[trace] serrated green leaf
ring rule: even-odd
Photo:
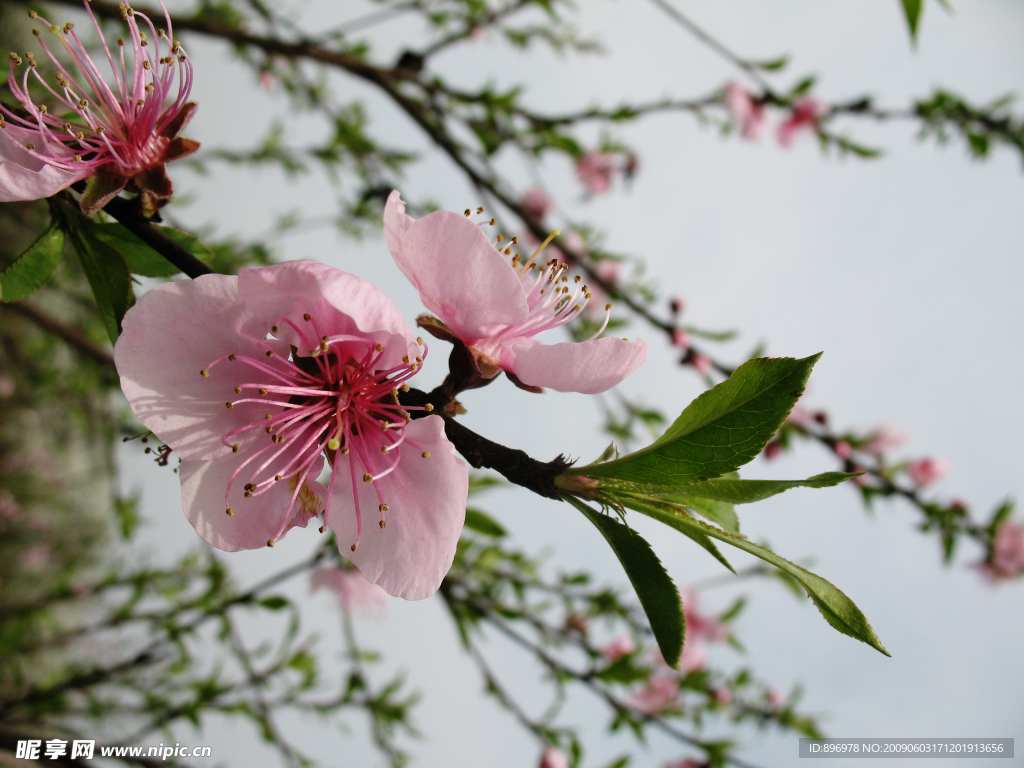
[[[817,488],[832,487],[857,476],[857,474],[838,472],[827,472],[802,480],[761,480],[741,479],[737,477],[726,477],[665,489],[667,493],[658,495],[669,500],[675,500],[684,505],[690,505],[688,497],[732,504],[744,504],[763,500],[792,488],[800,487]],[[703,514],[703,510],[696,509]]]
[[[923,7],[923,0],[901,0],[902,5],[912,42],[916,44],[917,34],[920,18]]]
[[[0,273],[0,300],[7,302],[19,301],[42,287],[53,275],[59,265],[63,252],[65,240],[64,233],[54,221],[6,270]]]
[[[739,533],[739,522],[733,504],[717,500],[699,497],[679,497],[678,503],[714,522],[730,532]]]
[[[505,529],[491,517],[482,511],[472,508],[466,508],[465,527],[488,536],[497,537],[504,537],[507,533]]]
[[[828,581],[783,558],[766,548],[753,543],[739,535],[718,529],[693,518],[681,508],[666,502],[661,502],[622,493],[618,498],[626,506],[660,521],[684,533],[692,531],[717,539],[749,553],[775,566],[795,578],[803,587],[828,623],[842,633],[864,642],[887,656],[890,655],[882,645],[864,615],[848,597]]]
[[[612,517],[595,511],[578,499],[566,494],[564,499],[577,508],[602,534],[623,566],[647,616],[663,657],[670,667],[678,668],[685,632],[685,622],[678,590],[648,543],[638,534]]]
[[[96,237],[119,252],[133,274],[149,277],[170,277],[179,273],[179,269],[119,223],[95,224]],[[208,261],[212,259],[213,253],[193,235],[170,227],[156,226],[160,231],[201,260]]]
[[[739,367],[730,378],[696,398],[659,439],[646,448],[612,461],[572,468],[566,473],[601,479],[601,487],[642,491],[642,485],[676,486],[707,480],[734,471],[757,455],[777,430],[801,395],[810,371],[821,354],[802,359],[782,358],[778,359],[762,358],[751,360]]]
[[[118,252],[95,236],[96,224],[74,204],[60,198],[51,198],[51,208],[59,218],[59,225],[74,246],[95,299],[102,319],[112,343],[116,343],[121,331],[121,322],[126,311],[134,302],[130,273],[124,259]]]

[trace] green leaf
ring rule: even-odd
[[[690,501],[689,497],[731,504],[744,504],[763,500],[795,487],[821,488],[834,486],[859,475],[842,472],[827,472],[802,480],[752,480],[735,477],[724,477],[672,488],[665,494],[657,494],[661,497],[689,506]],[[696,509],[703,514],[703,510]]]
[[[901,0],[912,42],[916,44],[917,34],[918,27],[923,6],[923,0]]]
[[[121,321],[128,308],[135,302],[131,287],[131,276],[124,259],[118,252],[97,238],[94,231],[96,227],[93,221],[72,204],[57,198],[53,204],[61,217],[60,225],[73,244],[91,288],[105,326],[112,343],[116,343],[121,331]]]
[[[631,494],[622,494],[618,497],[624,505],[658,520],[683,533],[694,531],[722,541],[751,554],[777,567],[796,579],[804,588],[828,623],[842,633],[864,642],[887,656],[890,655],[882,645],[864,615],[848,597],[828,581],[788,561],[766,548],[755,544],[739,535],[718,529],[693,518],[682,509],[669,503],[647,499]]]
[[[269,610],[276,611],[280,610],[286,607],[289,603],[287,599],[281,596],[270,596],[260,600],[258,604]]]
[[[472,508],[466,508],[465,527],[488,536],[497,537],[504,537],[507,533],[505,529],[491,517],[482,511]]]
[[[739,522],[733,504],[718,500],[699,497],[681,497],[676,499],[679,504],[699,514],[733,533],[739,533]]]
[[[783,69],[789,62],[789,55],[784,55],[776,59],[771,60],[750,62],[751,66],[767,71],[777,71]]]
[[[647,616],[663,657],[670,666],[677,669],[682,650],[685,631],[685,623],[679,594],[674,584],[650,546],[641,536],[610,516],[597,512],[573,496],[563,495],[564,499],[577,508],[600,531],[622,564]]]
[[[133,274],[149,277],[170,277],[178,273],[179,269],[119,223],[96,224],[94,230],[97,237],[120,253]],[[170,227],[156,226],[160,231],[201,260],[208,261],[212,259],[213,253],[193,235]]]
[[[677,486],[706,480],[734,471],[757,455],[778,429],[802,393],[809,374],[820,354],[799,360],[760,358],[748,361],[738,368],[730,378],[696,398],[661,437],[650,446],[613,461],[572,468],[565,473],[601,479],[601,487],[643,491],[643,486]]]
[[[800,96],[809,92],[816,82],[816,76],[808,76],[802,80],[791,90],[789,95],[792,97]]]
[[[55,222],[5,270],[0,275],[0,300],[7,302],[19,301],[42,287],[54,274],[60,262],[63,253],[65,238],[63,232]]]

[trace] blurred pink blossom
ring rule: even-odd
[[[587,305],[587,313],[591,320],[600,320],[605,314],[608,308],[609,296],[600,286],[591,283],[587,285],[591,296]],[[592,264],[592,268],[597,277],[610,284],[614,284],[618,277],[620,262],[612,259],[600,259]]]
[[[696,370],[703,375],[708,375],[712,371],[713,365],[710,359],[704,355],[699,353],[694,353],[692,356],[692,363]]]
[[[680,328],[674,328],[672,335],[673,345],[682,350],[685,351],[689,349],[691,342],[691,337],[688,331]]]
[[[1024,574],[1024,526],[1011,521],[1006,521],[999,526],[993,539],[991,554],[988,562],[981,565],[981,569],[991,580],[1012,579]]]
[[[908,438],[907,434],[899,432],[892,424],[885,424],[880,427],[871,433],[869,441],[862,446],[860,450],[879,458],[885,453],[892,449],[901,446]]]
[[[13,521],[19,518],[22,513],[22,509],[8,492],[4,490],[0,490],[0,517]]]
[[[699,611],[697,593],[689,589],[683,589],[681,595],[683,608],[686,621],[686,635],[687,639],[705,640],[709,642],[717,642],[725,640],[728,636],[728,629],[722,622],[715,618],[703,615]]]
[[[636,649],[635,641],[629,636],[622,636],[610,642],[603,648],[601,652],[608,660],[613,662],[626,655],[633,653]]]
[[[577,177],[590,194],[601,194],[606,193],[610,190],[612,177],[616,170],[616,159],[614,153],[593,151],[585,154],[577,160]]]
[[[766,693],[766,699],[768,707],[772,709],[776,709],[780,708],[783,702],[783,699],[779,691],[773,688],[769,688]]]
[[[648,679],[644,687],[632,695],[629,700],[629,705],[639,711],[649,715],[658,714],[676,707],[679,691],[679,684],[674,678],[662,675],[655,675]]]
[[[4,374],[0,374],[0,398],[6,398],[11,396],[15,390],[15,383],[12,378]]]
[[[728,688],[722,687],[714,690],[714,699],[716,703],[723,706],[727,706],[732,702],[733,698],[731,691]]]
[[[28,569],[37,569],[46,564],[50,557],[51,551],[49,547],[43,544],[36,544],[21,554],[21,562],[24,567]]]
[[[687,758],[676,762],[664,764],[663,768],[705,768],[705,764],[691,758]]]
[[[950,468],[948,462],[939,458],[924,457],[910,462],[907,468],[908,475],[913,483],[920,488],[927,486],[940,480],[947,474]]]
[[[520,201],[520,205],[530,214],[538,219],[543,219],[548,212],[554,208],[553,202],[544,189],[540,187],[534,187],[525,192]]]
[[[852,451],[851,445],[845,440],[838,440],[834,445],[833,450],[838,457],[845,460],[850,458]]]
[[[748,140],[756,140],[760,138],[767,126],[764,105],[754,100],[746,88],[736,82],[732,82],[726,87],[725,100],[727,107],[740,124],[740,132],[742,137]]]
[[[330,567],[332,568],[322,568],[312,572],[310,578],[312,592],[324,588],[333,592],[340,605],[347,611],[361,610],[365,612],[380,615],[386,610],[389,596],[382,588],[369,582],[360,571],[354,568]]]
[[[781,124],[778,129],[778,140],[781,146],[786,147],[790,146],[797,133],[804,128],[813,131],[817,131],[819,119],[827,113],[828,106],[815,99],[807,98],[797,102],[791,114],[790,118]]]
[[[548,747],[543,753],[539,764],[539,768],[568,768],[569,763],[567,758],[559,749],[552,747]]]
[[[783,447],[781,443],[777,441],[771,441],[765,445],[762,455],[766,460],[772,460],[778,457],[783,452]]]

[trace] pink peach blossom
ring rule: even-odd
[[[347,611],[363,610],[369,613],[382,614],[387,607],[389,596],[382,588],[370,582],[355,568],[332,567],[317,569],[310,574],[311,590],[315,591],[324,588],[334,593],[341,607]]]
[[[845,440],[839,440],[835,442],[833,449],[836,455],[840,458],[845,460],[850,458],[852,454],[852,448],[849,442]]]
[[[732,702],[733,698],[731,691],[728,688],[722,687],[714,690],[713,696],[716,703],[723,706],[727,706]]]
[[[870,434],[868,442],[861,446],[862,451],[879,458],[892,449],[900,446],[907,440],[908,436],[900,432],[893,426],[889,424],[884,424]]]
[[[654,675],[648,679],[643,688],[633,694],[628,702],[631,707],[645,714],[652,715],[658,714],[677,707],[678,703],[679,686],[678,681],[671,677],[660,675]]]
[[[339,546],[369,580],[396,596],[419,600],[434,593],[451,565],[464,518],[469,472],[444,434],[444,421],[436,415],[412,421],[396,396],[417,369],[426,353],[387,296],[361,278],[309,260],[242,270],[238,276],[206,275],[191,281],[166,283],[146,292],[126,315],[114,353],[122,388],[135,415],[182,458],[180,474],[184,512],[199,534],[214,547],[229,551],[271,546],[293,526],[303,527],[321,513],[337,535]],[[328,488],[317,482],[326,455],[333,470]],[[370,509],[379,512],[379,525],[362,526]]]
[[[578,179],[587,191],[592,194],[601,194],[606,193],[610,190],[612,177],[616,170],[616,159],[614,153],[593,151],[585,154],[577,160],[576,170]]]
[[[554,203],[543,188],[539,187],[534,187],[525,192],[520,201],[520,205],[531,215],[538,219],[543,219],[548,212],[554,207]]]
[[[1012,579],[1024,574],[1024,526],[1011,521],[1006,521],[999,526],[994,536],[989,561],[981,566],[984,573],[992,580]]]
[[[694,353],[691,358],[694,368],[703,375],[709,375],[713,368],[713,363],[709,358],[702,354],[698,353]]]
[[[602,648],[601,653],[607,660],[613,662],[622,657],[632,653],[636,650],[636,645],[632,638],[628,636],[621,636],[612,641]]]
[[[17,77],[16,68],[24,62],[14,54],[7,84],[22,109],[16,112],[0,105],[0,201],[27,200],[50,195],[80,179],[89,178],[80,206],[88,214],[100,209],[126,186],[132,191],[145,191],[158,200],[171,197],[173,190],[164,163],[189,155],[198,149],[199,143],[178,137],[197,108],[187,100],[192,86],[192,66],[183,48],[173,37],[170,18],[161,1],[166,29],[157,29],[152,20],[126,3],[120,7],[129,32],[127,45],[119,39],[119,54],[115,57],[104,44],[103,51],[114,81],[110,86],[70,23],[62,27],[53,25],[34,11],[29,12],[54,35],[78,71],[77,79],[51,51],[43,38],[46,33],[34,30],[41,47],[56,69],[56,90],[41,77],[30,52],[23,76]],[[34,77],[57,104],[54,114],[32,101],[28,78]],[[88,1],[83,4],[97,33],[103,35]],[[126,63],[125,47],[131,52],[131,64]]]
[[[527,259],[498,249],[478,225],[464,216],[444,211],[432,213],[417,220],[407,215],[397,190],[390,194],[384,213],[385,239],[400,269],[419,291],[422,303],[442,321],[441,333],[458,338],[471,350],[484,378],[491,378],[504,370],[528,386],[547,387],[563,392],[598,393],[613,387],[633,372],[646,359],[646,343],[612,337],[598,338],[604,326],[590,340],[546,345],[535,336],[569,322],[583,312],[592,294],[579,277],[573,284],[564,274],[568,267],[552,262],[539,269],[535,260],[541,249]]]
[[[815,99],[808,98],[798,101],[794,107],[790,117],[778,127],[778,140],[781,146],[786,147],[790,146],[797,133],[804,129],[817,131],[819,121],[828,111],[828,106]]]
[[[686,639],[704,640],[711,642],[719,642],[728,638],[728,629],[722,622],[715,618],[703,615],[699,610],[697,593],[690,589],[685,589],[680,592],[686,623]]]
[[[569,763],[567,758],[561,751],[554,747],[548,747],[542,754],[539,764],[539,768],[569,768]]]
[[[944,477],[949,472],[949,463],[942,459],[927,457],[909,462],[907,473],[913,483],[920,488],[935,483]]]
[[[766,444],[763,450],[762,455],[765,459],[771,461],[778,457],[784,450],[782,443],[773,440]]]
[[[742,137],[749,140],[757,140],[763,134],[767,124],[764,105],[754,100],[746,88],[736,82],[732,82],[727,85],[725,93],[725,102],[727,107],[739,123]]]

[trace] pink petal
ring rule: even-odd
[[[45,163],[32,156],[2,129],[0,129],[0,202],[24,201],[45,198],[69,186],[76,181],[89,175],[89,171],[81,172],[65,171]]]
[[[214,547],[226,551],[236,551],[266,547],[269,540],[276,540],[292,526],[303,527],[323,509],[323,489],[319,484],[307,483],[307,490],[300,492],[288,521],[285,517],[295,489],[292,481],[280,481],[264,493],[244,498],[245,470],[235,479],[226,508],[225,491],[232,474],[247,457],[245,453],[229,454],[223,458],[207,461],[183,461],[179,467],[184,512],[199,535]],[[316,478],[323,466],[323,457],[317,457],[307,478]],[[234,516],[226,514],[227,506],[234,510]]]
[[[257,403],[239,405],[227,410],[226,402],[239,399],[233,387],[250,380],[253,371],[240,362],[218,364],[206,378],[199,374],[215,360],[230,354],[264,357],[266,349],[275,349],[278,354],[288,355],[288,347],[276,342],[257,341],[265,334],[264,325],[247,311],[238,298],[237,277],[207,274],[192,281],[165,283],[145,293],[125,315],[122,334],[115,345],[114,356],[123,391],[134,413],[144,425],[175,450],[183,460],[209,460],[231,452],[220,440],[227,432],[262,418],[267,407]],[[253,440],[258,429],[238,436],[237,442],[243,447]]]
[[[241,270],[239,276],[239,292],[246,307],[261,320],[261,333],[267,333],[274,324],[280,327],[275,336],[297,347],[300,355],[306,356],[322,335],[356,335],[369,338],[384,345],[385,351],[378,368],[385,369],[399,365],[403,356],[419,354],[413,335],[398,309],[384,293],[362,278],[314,261],[300,260],[267,267]],[[289,326],[281,321],[286,317],[302,330],[305,338],[301,337]],[[312,321],[304,321],[304,314],[310,314]]]
[[[389,195],[384,210],[383,223],[385,239],[391,254],[397,254],[400,250],[402,241],[408,228],[414,223],[415,219],[405,213],[406,207],[398,191],[394,189]],[[415,279],[411,273],[406,271],[404,261],[396,258],[398,265],[408,279],[415,284]]]
[[[511,268],[511,256],[506,257],[499,253],[480,227],[462,215],[441,210],[416,220],[407,230],[399,251],[393,252],[400,269],[417,287],[424,305],[446,323],[458,337],[468,344],[485,337],[504,326],[520,325],[527,320],[528,311],[525,293],[516,272]]]
[[[581,342],[565,342],[552,345],[544,345],[536,341],[530,346],[521,343],[512,345],[513,371],[525,384],[549,388],[562,392],[577,392],[587,394],[597,394],[617,385],[639,367],[646,360],[647,346],[642,340],[627,341],[616,337],[607,337]]]
[[[353,507],[349,465],[350,457],[338,456],[335,465],[335,486],[327,521],[336,534],[340,551],[357,565],[365,577],[392,595],[411,600],[423,599],[435,593],[451,566],[464,520],[468,485],[468,469],[444,434],[444,421],[438,416],[430,416],[408,424],[398,467],[379,481],[384,502],[388,504],[386,529],[379,528],[378,498],[371,484],[357,479],[363,525],[361,542],[355,552],[349,551],[357,536],[357,523]],[[429,451],[429,458],[423,458],[420,451]]]
[[[355,568],[332,567],[318,569],[311,573],[311,591],[325,588],[334,593],[340,605],[348,611],[361,610],[373,614],[383,614],[390,598],[388,594],[378,586],[371,583]]]

